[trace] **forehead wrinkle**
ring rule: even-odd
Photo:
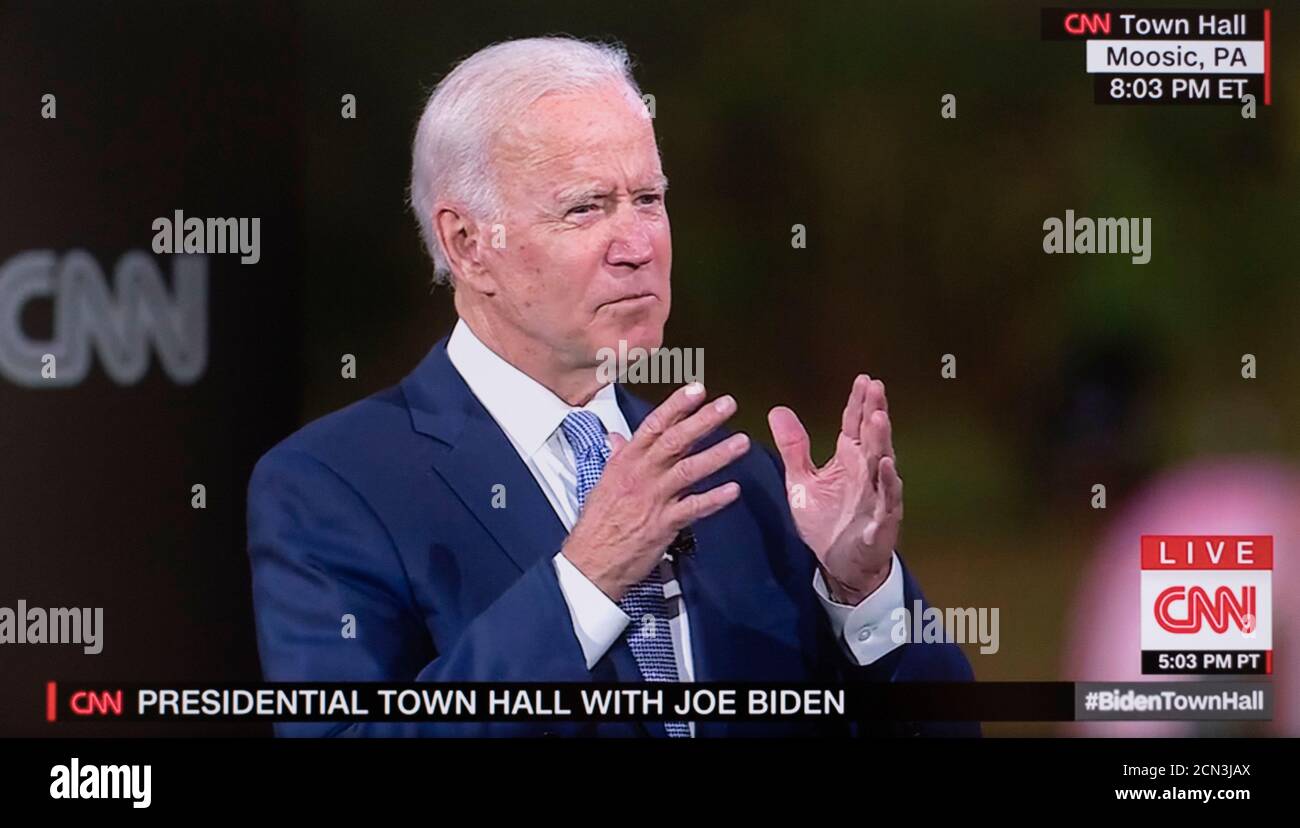
[[[666,189],[667,179],[659,168],[657,153],[648,164],[635,150],[604,147],[594,154],[585,152],[585,148],[576,147],[549,153],[540,146],[530,153],[520,153],[509,159],[516,169],[533,174],[510,176],[516,186],[539,194],[559,204],[611,195],[625,189],[631,193],[657,188]],[[585,162],[595,157],[596,170]],[[603,162],[613,159],[612,165]],[[624,189],[622,182],[628,182]]]
[[[646,188],[641,182],[649,178],[654,181],[650,185],[666,188],[666,180],[659,166],[659,155],[652,127],[648,123],[631,125],[621,121],[612,131],[616,134],[590,134],[585,128],[575,131],[571,122],[555,117],[541,117],[541,113],[531,107],[529,115],[507,126],[495,136],[493,149],[494,165],[528,172],[532,175],[506,175],[514,186],[537,193],[539,184],[550,189],[556,181],[563,182],[563,187],[543,193],[560,201],[565,198],[606,193],[614,189],[602,171],[583,169],[589,159],[595,158],[600,166],[616,169],[615,177],[632,179],[637,182],[631,191],[638,191]],[[641,158],[647,138],[651,146],[650,160]],[[649,167],[630,171],[628,167],[643,167],[648,163]],[[533,107],[547,99],[543,97]],[[614,164],[604,164],[612,158]]]

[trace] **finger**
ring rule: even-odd
[[[878,409],[872,413],[868,427],[873,432],[872,439],[879,447],[879,458],[890,457],[895,457],[892,440],[892,421],[888,413],[882,409]]]
[[[861,535],[861,539],[864,544],[870,547],[875,545],[876,541],[876,536],[881,526],[881,522],[877,519],[873,519],[863,529]]]
[[[705,391],[702,383],[693,382],[678,389],[666,400],[647,415],[633,435],[632,443],[641,448],[647,448],[685,416],[698,408],[705,401]]]
[[[860,437],[863,451],[865,456],[868,479],[874,489],[878,484],[877,474],[879,462],[885,455],[885,446],[889,438],[887,433],[889,428],[888,415],[877,408],[864,418]]]
[[[871,381],[869,375],[861,374],[855,378],[848,401],[842,415],[842,433],[848,436],[855,441],[859,439],[860,423],[867,390]]]
[[[624,446],[628,444],[628,440],[616,432],[610,432],[608,435],[608,441],[610,450],[610,454],[608,460],[612,460]]]
[[[880,474],[881,486],[884,495],[882,499],[884,506],[884,511],[889,514],[901,512],[902,502],[903,483],[897,471],[896,462],[893,457],[884,457],[880,462]]]
[[[676,463],[669,474],[671,493],[675,494],[722,469],[739,458],[749,450],[750,440],[746,434],[739,433],[699,453],[683,458]]]
[[[686,455],[699,440],[725,423],[737,410],[736,401],[729,395],[723,395],[709,405],[703,406],[677,423],[655,441],[649,450],[666,468]]]
[[[861,420],[869,422],[875,410],[887,410],[884,388],[884,384],[879,380],[869,380],[864,391],[864,400],[861,412]]]
[[[862,533],[862,541],[869,546],[876,544],[876,536],[891,518],[897,521],[901,521],[902,480],[898,477],[892,458],[883,458],[880,463],[880,494],[876,497],[871,518]]]
[[[709,516],[727,506],[739,497],[741,489],[737,482],[728,482],[705,492],[686,496],[669,507],[668,516],[672,526],[678,529],[682,528],[697,520]]]
[[[810,441],[807,433],[796,414],[789,407],[779,406],[769,412],[768,419],[774,440],[788,476],[803,477],[813,474],[814,469],[810,453]]]
[[[883,410],[888,411],[888,405],[886,391],[883,381],[877,379],[872,381],[869,396],[869,400],[874,407]]]

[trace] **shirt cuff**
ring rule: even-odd
[[[560,588],[567,604],[575,633],[583,652],[587,668],[591,669],[614,643],[630,622],[629,616],[561,553],[557,553],[553,560]]]
[[[843,649],[861,666],[868,666],[899,646],[903,642],[894,640],[887,625],[895,611],[904,607],[905,597],[901,562],[894,551],[891,556],[889,575],[879,587],[855,606],[838,603],[831,598],[819,567],[814,574],[813,587],[830,621],[834,632]]]

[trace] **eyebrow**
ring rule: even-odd
[[[560,204],[582,203],[588,201],[608,197],[611,193],[611,189],[598,185],[582,185],[560,190],[555,194],[555,201]],[[655,189],[664,191],[668,190],[668,178],[661,173],[651,184],[637,188],[632,192],[639,193]]]
[[[655,181],[650,186],[637,189],[635,192],[643,192],[647,190],[659,190],[665,192],[668,190],[669,182],[666,175],[660,174]]]

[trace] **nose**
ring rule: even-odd
[[[654,257],[651,228],[647,224],[646,219],[639,215],[635,209],[630,209],[630,215],[622,217],[616,222],[613,236],[607,251],[606,260],[607,264],[636,270],[652,261]]]

